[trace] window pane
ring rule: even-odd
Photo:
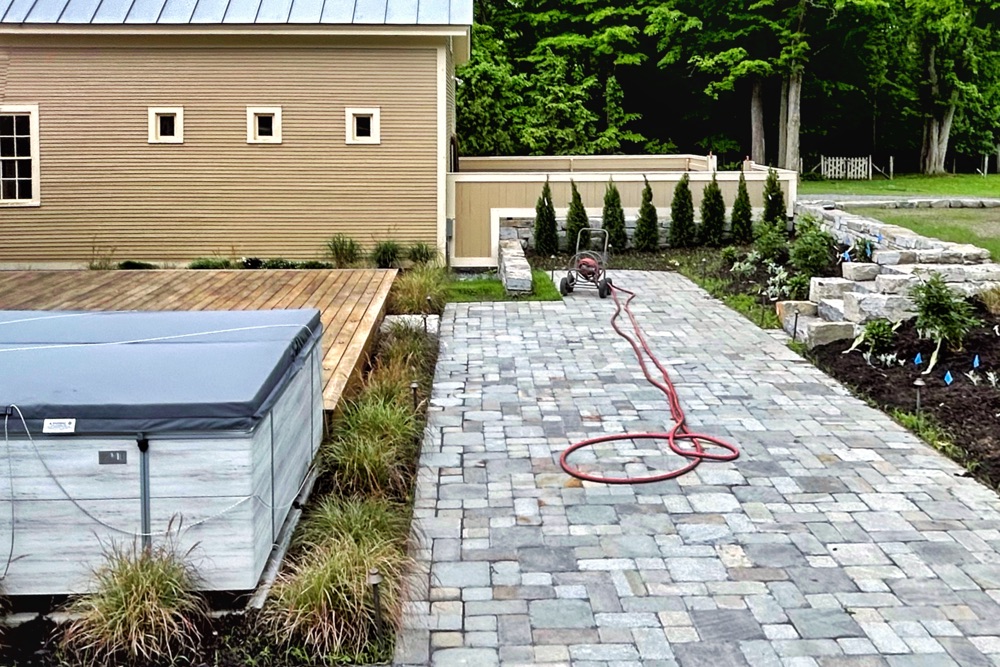
[[[0,186],[0,198],[4,199],[4,200],[16,198],[16,181],[10,180],[3,180]]]
[[[10,115],[0,116],[0,135],[9,136],[13,135],[14,127],[14,117]]]
[[[14,139],[9,137],[0,137],[0,156],[5,158],[14,157]]]
[[[29,179],[21,179],[17,181],[18,185],[18,199],[32,199],[32,181]]]
[[[355,136],[360,138],[363,137],[372,137],[371,128],[372,117],[368,115],[359,115],[355,117]]]
[[[0,177],[7,178],[16,178],[16,163],[11,160],[3,160],[0,164]]]
[[[31,160],[17,160],[17,177],[23,179],[27,178],[30,179],[32,175],[31,172]],[[6,178],[6,173],[4,175]]]
[[[175,115],[171,114],[162,114],[158,115],[159,129],[159,137],[175,137]]]
[[[260,114],[256,116],[257,120],[257,137],[269,137],[273,136],[273,115],[265,114]]]
[[[17,137],[15,140],[16,155],[20,157],[30,157],[30,139],[27,137]]]
[[[15,125],[15,134],[23,136],[27,136],[30,134],[29,117],[22,115],[14,117]]]

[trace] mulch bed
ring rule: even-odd
[[[1000,317],[979,309],[977,316],[985,323],[970,334],[962,351],[956,352],[942,348],[937,365],[929,375],[920,374],[927,368],[934,346],[933,342],[918,338],[913,321],[903,324],[896,332],[891,350],[907,363],[884,368],[874,357],[870,367],[859,349],[844,355],[852,341],[841,341],[814,349],[809,355],[819,367],[852,389],[855,393],[872,401],[885,410],[900,409],[911,413],[915,411],[916,391],[914,381],[921,377],[927,385],[921,389],[922,411],[933,419],[967,455],[967,462],[976,463],[974,475],[995,488],[1000,487],[1000,388],[993,388],[985,378],[988,370],[1000,374],[1000,336],[993,329],[1000,324]],[[975,374],[980,378],[977,386],[965,374],[972,371],[976,354],[981,362]],[[918,353],[922,355],[923,365],[919,367],[913,363]],[[943,379],[949,370],[954,380],[950,386]]]

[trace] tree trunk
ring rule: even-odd
[[[921,172],[925,174],[938,174],[945,173],[945,163],[951,128],[956,109],[955,105],[951,105],[942,113],[936,113],[925,117],[921,153]]]
[[[784,164],[786,169],[799,171],[800,156],[801,94],[803,75],[802,70],[792,71],[788,78],[788,95],[785,154]]]
[[[751,107],[751,160],[758,164],[765,164],[764,115],[762,93],[762,82],[755,78],[752,82]]]
[[[783,77],[781,87],[779,113],[779,127],[778,150],[777,164],[778,168],[786,168],[787,135],[788,109],[788,98],[789,92],[788,77]]]

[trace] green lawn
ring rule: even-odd
[[[517,297],[512,297],[507,294],[499,278],[494,276],[473,278],[465,280],[454,279],[447,285],[447,302],[530,301],[559,301],[563,298],[545,270],[533,270],[533,292],[528,295]]]
[[[1000,209],[897,209],[863,208],[851,210],[855,213],[911,229],[919,234],[951,242],[972,244],[989,250],[996,261],[1000,256]]]
[[[927,176],[921,175],[898,175],[891,181],[879,176],[870,181],[800,181],[798,189],[799,195],[822,194],[849,195],[925,196],[994,197],[1000,196],[1000,174],[990,174],[986,178],[975,174],[959,174],[955,175]]]

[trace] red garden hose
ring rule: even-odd
[[[622,433],[590,438],[574,443],[563,452],[560,458],[560,465],[567,474],[582,480],[607,484],[639,484],[663,481],[678,477],[691,471],[704,460],[721,461],[732,461],[739,457],[739,450],[733,445],[717,437],[692,432],[687,429],[684,412],[667,370],[652,352],[638,323],[629,306],[636,293],[607,282],[617,308],[610,322],[616,333],[630,343],[647,381],[662,391],[667,399],[675,426],[668,432]],[[567,459],[574,451],[601,443],[621,440],[666,440],[672,452],[690,460],[685,466],[663,473],[639,477],[610,477],[585,473],[570,464]],[[628,315],[635,337],[628,334],[620,328],[618,319],[623,309]],[[660,372],[663,380],[658,380],[651,375],[646,359],[646,355]],[[703,443],[720,447],[726,451],[715,453],[706,451]],[[692,448],[687,450],[677,443],[682,440],[690,441]],[[624,305],[619,301],[618,291],[628,295]]]

